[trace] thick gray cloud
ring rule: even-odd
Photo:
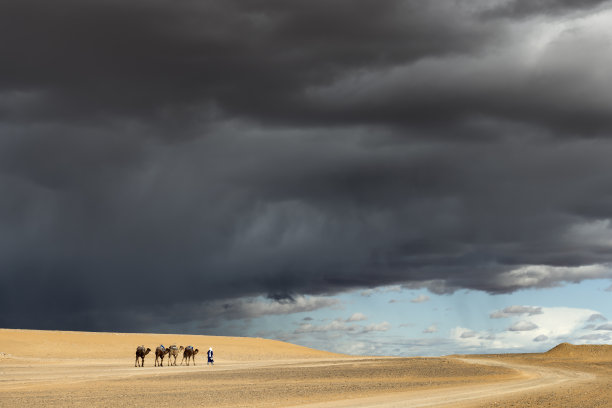
[[[572,12],[579,12],[583,10],[589,10],[601,5],[608,3],[608,0],[508,0],[500,3],[494,6],[484,14],[490,16],[494,16],[519,18],[523,18],[536,15],[555,15]]]
[[[611,168],[610,37],[605,2],[504,2],[338,1],[333,7],[305,1],[198,2],[144,1],[23,1],[0,4],[0,35],[11,40],[0,45],[0,308],[17,312],[0,316],[1,327],[113,330],[135,328],[158,330],[172,320],[198,320],[212,328],[215,322],[201,315],[237,317],[252,305],[240,298],[263,295],[279,305],[258,310],[259,314],[327,306],[300,304],[301,294],[323,294],[395,284],[447,293],[462,287],[497,293],[612,276],[610,251],[612,192],[608,178]]]
[[[392,0],[383,4],[374,0],[336,1],[333,7],[308,1],[200,2],[140,1],[88,1],[62,0],[51,5],[41,0],[26,0],[3,5],[0,20],[3,36],[15,39],[3,43],[0,50],[8,58],[2,63],[0,85],[8,91],[7,101],[21,103],[15,119],[50,119],[55,116],[75,120],[97,118],[103,121],[110,115],[150,120],[154,116],[165,124],[168,116],[179,121],[170,125],[174,131],[193,110],[218,109],[230,115],[240,115],[273,121],[323,120],[326,113],[309,104],[302,95],[309,86],[323,85],[349,70],[413,61],[421,58],[477,50],[492,32],[462,19],[452,20],[454,10],[441,6],[422,6],[420,2]]]

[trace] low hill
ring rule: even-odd
[[[561,343],[544,354],[549,357],[562,358],[574,358],[587,359],[608,360],[612,360],[612,345],[575,345],[568,343]]]
[[[55,359],[118,359],[133,358],[137,345],[144,345],[152,349],[161,344],[168,346],[173,344],[186,346],[190,345],[200,349],[202,356],[212,346],[217,360],[232,361],[250,361],[304,359],[315,358],[320,359],[341,357],[342,355],[316,350],[279,341],[256,338],[194,335],[82,332],[0,329],[0,358],[5,357]]]

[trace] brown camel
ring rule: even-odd
[[[160,361],[159,366],[163,366],[163,360],[165,355],[169,353],[169,349],[164,347],[165,346],[161,345],[156,348],[155,355],[156,357],[155,362],[155,366],[159,365],[158,364],[158,358]]]
[[[168,348],[169,352],[168,361],[168,365],[172,365],[176,366],[177,364],[176,363],[177,357],[181,351],[185,348],[181,345],[178,349],[176,345],[172,345]],[[174,357],[174,361],[172,361],[173,356]]]
[[[144,345],[142,345],[137,347],[136,354],[135,367],[140,366],[144,367],[144,360],[145,356],[152,350],[149,348],[145,349]],[[139,364],[139,358],[141,358],[141,364]]]
[[[187,366],[189,366],[189,362],[190,358],[192,359],[194,366],[195,364],[195,356],[199,351],[198,349],[194,349],[192,346],[188,346],[184,349],[183,354],[183,358],[181,362],[181,366],[186,358],[187,362]]]

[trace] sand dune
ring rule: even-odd
[[[608,361],[612,361],[612,345],[574,345],[567,343],[562,343],[545,353],[549,357],[553,357],[559,359],[575,358],[587,360]]]
[[[186,346],[191,345],[204,351],[212,347],[217,355],[228,361],[248,361],[316,358],[340,358],[340,355],[299,346],[279,341],[255,338],[188,335],[111,333],[22,330],[0,329],[0,351],[18,357],[49,359],[80,359],[113,360],[129,360],[128,356],[133,356],[137,345],[144,345],[153,349],[160,344],[169,345],[174,344]]]
[[[460,356],[437,358],[380,358],[345,356],[266,339],[180,335],[68,332],[0,329],[0,407],[210,407],[287,407],[292,406],[317,407],[421,407],[442,406],[465,407],[513,406],[520,407],[559,406],[604,407],[612,398],[612,346],[577,346],[562,344],[547,353],[539,354]],[[205,366],[205,356],[196,357],[197,366],[153,367],[153,355],[147,355],[144,368],[134,368],[135,347],[140,344],[153,348],[160,343],[190,345],[206,350],[212,345],[216,354],[216,366]]]

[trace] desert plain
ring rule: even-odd
[[[562,344],[545,353],[537,354],[461,355],[431,358],[410,358],[350,356],[325,352],[277,341],[255,338],[183,335],[74,332],[0,329],[0,407],[318,407],[612,407],[612,346]],[[154,367],[154,352],[146,355],[144,367],[135,367],[135,349],[140,344],[153,349],[160,344],[191,345],[199,349],[195,366],[172,366]],[[206,365],[206,349],[214,347],[215,366]]]

